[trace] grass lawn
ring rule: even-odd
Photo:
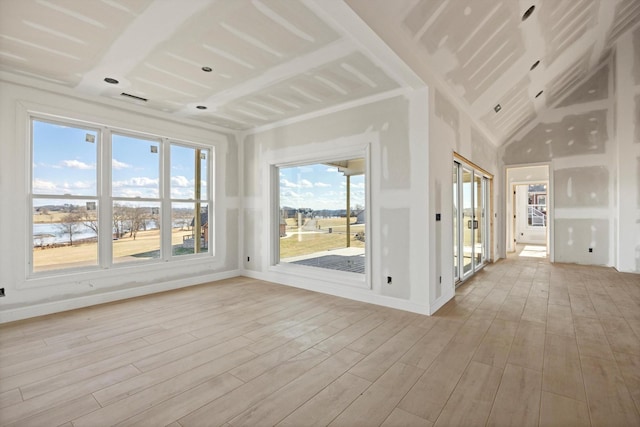
[[[287,258],[335,249],[346,248],[346,233],[311,233],[296,235],[296,234],[286,237],[280,239],[280,258]],[[365,248],[365,242],[360,241],[353,238],[353,233],[359,232],[352,227],[351,247]],[[361,225],[359,231],[364,230],[364,225]]]
[[[33,252],[34,271],[40,271],[83,266],[97,265],[97,242],[90,242],[54,248],[41,249],[36,247]],[[159,230],[139,231],[135,240],[131,237],[124,237],[113,241],[113,251],[114,261],[131,261],[137,259],[141,260],[159,256],[160,240]],[[185,253],[193,253],[193,249],[182,248],[183,235],[192,235],[192,231],[175,228],[172,232],[172,244],[175,255],[181,255]]]

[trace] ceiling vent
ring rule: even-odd
[[[121,95],[132,99],[144,102],[147,102],[148,100],[148,99],[130,94],[123,92],[122,91]]]

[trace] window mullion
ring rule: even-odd
[[[112,264],[112,226],[113,222],[112,217],[112,188],[111,181],[112,173],[111,168],[112,148],[111,144],[112,134],[109,128],[103,128],[99,141],[98,180],[99,216],[99,265],[104,268],[110,268]]]
[[[171,146],[167,138],[163,138],[161,142],[160,192],[161,198],[161,257],[165,262],[169,261],[172,254],[172,220],[171,209],[170,186],[170,148]]]

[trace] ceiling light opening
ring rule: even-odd
[[[201,71],[208,72],[212,72],[213,70],[212,68],[207,66],[203,66],[201,69],[203,70]]]
[[[531,16],[535,9],[535,5],[532,5],[525,11],[522,17],[522,21],[524,21],[528,19]]]
[[[196,106],[196,108],[202,110],[206,110],[207,108],[207,107],[203,105],[200,105]]]
[[[543,94],[543,90],[539,91],[535,96],[535,98],[537,98]]]
[[[500,110],[501,111],[502,108],[500,104],[497,104],[494,108],[494,110],[497,114]]]
[[[538,60],[534,62],[530,68],[531,72],[532,71],[540,64],[540,60]]]
[[[104,77],[104,81],[110,84],[119,84],[119,81],[116,79],[110,77],[106,77],[105,79]]]

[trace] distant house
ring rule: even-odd
[[[365,223],[366,211],[367,210],[364,209],[354,212],[357,219],[356,224],[363,224]]]
[[[206,209],[200,213],[201,237],[201,248],[208,248],[208,209]],[[183,247],[193,248],[195,244],[194,239],[194,234],[186,236],[183,236]],[[190,225],[193,229],[195,226],[195,216],[191,221]]]

